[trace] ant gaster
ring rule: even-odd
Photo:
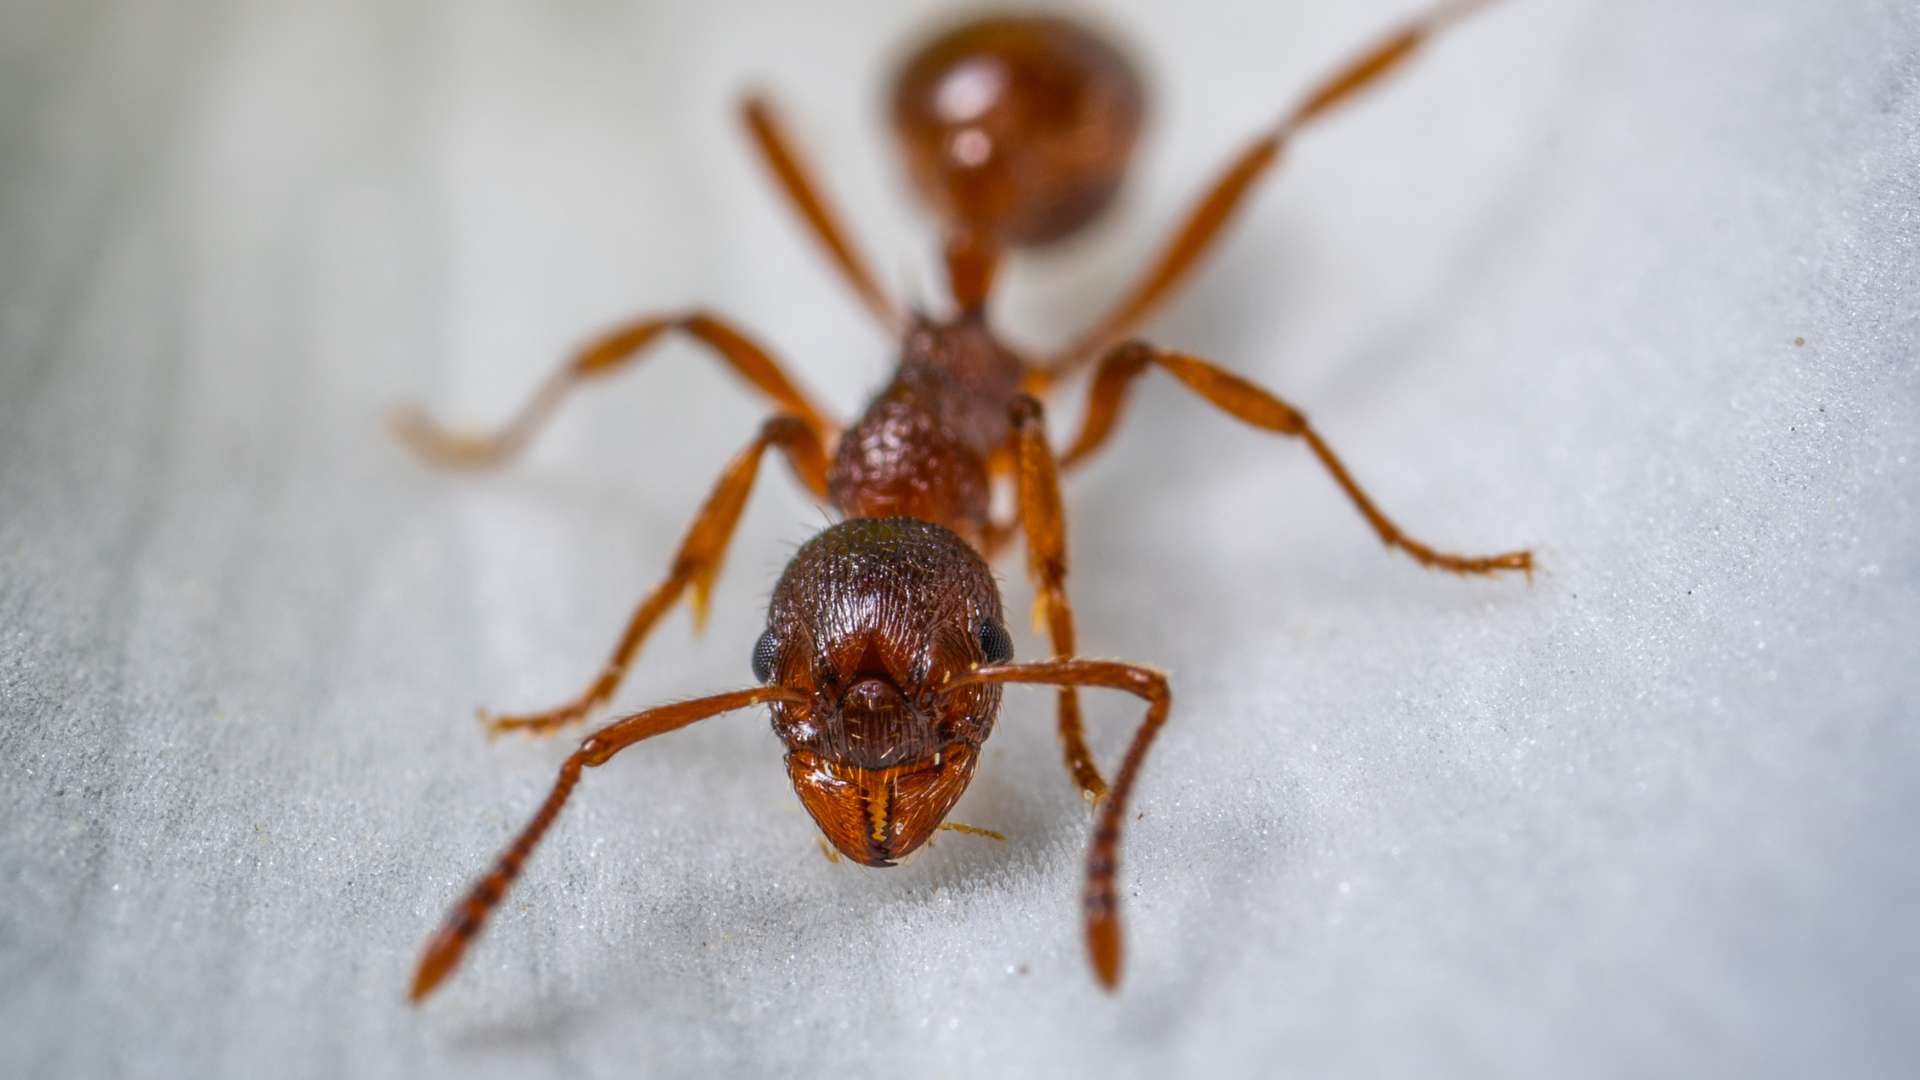
[[[926,841],[967,787],[1009,682],[1056,686],[1059,736],[1072,779],[1098,810],[1086,861],[1082,916],[1091,964],[1102,986],[1117,987],[1123,962],[1114,877],[1129,795],[1171,700],[1163,674],[1135,664],[1079,659],[1066,583],[1066,530],[1056,471],[1075,467],[1105,443],[1138,376],[1157,368],[1241,422],[1305,442],[1384,543],[1433,568],[1472,575],[1533,568],[1529,551],[1474,558],[1439,552],[1403,533],[1373,503],[1302,414],[1274,395],[1204,360],[1126,336],[1180,284],[1296,132],[1400,65],[1421,43],[1480,3],[1445,3],[1410,21],[1329,75],[1225,168],[1130,291],[1083,335],[1049,358],[1031,361],[992,331],[986,306],[1002,253],[1072,236],[1101,214],[1122,181],[1143,118],[1143,87],[1121,52],[1086,27],[1052,16],[983,17],[940,34],[908,57],[893,83],[891,117],[914,185],[942,222],[952,314],[904,316],[866,267],[764,99],[750,96],[742,111],[753,142],[783,191],[861,301],[901,342],[898,369],[857,422],[842,431],[795,386],[769,352],[727,321],[703,311],[638,319],[587,344],[496,434],[472,437],[442,431],[416,411],[399,418],[400,435],[425,458],[448,465],[495,465],[516,453],[569,389],[634,363],[668,331],[689,336],[773,401],[777,412],[726,468],[687,533],[664,581],[638,607],[602,673],[575,699],[546,712],[490,718],[490,731],[555,732],[607,702],[654,624],[689,591],[697,626],[764,454],[778,450],[807,489],[844,516],[797,551],[773,592],[766,631],[751,653],[757,687],[636,712],[593,732],[564,763],[547,801],[429,941],[411,990],[419,1001],[450,972],[575,788],[581,773],[642,740],[727,711],[768,703],[795,791],[835,850],[864,865],[889,866]],[[1016,665],[989,559],[1016,534],[1024,534],[1037,625],[1048,632],[1054,659]],[[1146,714],[1108,786],[1083,740],[1076,688],[1120,689],[1145,700]],[[1096,362],[1083,427],[1056,463],[1037,398],[1064,377]],[[989,513],[994,480],[1010,477],[1016,514],[999,522]]]

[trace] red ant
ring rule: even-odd
[[[778,411],[724,471],[681,545],[665,581],[639,605],[602,673],[576,699],[548,711],[489,719],[489,730],[548,733],[580,720],[610,697],[652,627],[690,589],[697,626],[763,455],[778,449],[802,484],[845,516],[800,549],[778,582],[751,663],[760,686],[633,713],[592,733],[565,762],[545,803],[429,942],[410,991],[421,1000],[449,974],[572,793],[581,773],[640,741],[727,711],[768,703],[795,791],[835,850],[862,864],[887,867],[925,842],[966,788],[1009,682],[1057,686],[1059,735],[1074,783],[1099,809],[1087,856],[1083,912],[1090,960],[1101,985],[1116,988],[1123,963],[1114,876],[1129,793],[1170,706],[1166,677],[1138,664],[1077,659],[1057,470],[1081,464],[1106,441],[1136,378],[1157,367],[1243,423],[1303,440],[1383,541],[1432,568],[1467,574],[1533,569],[1528,550],[1478,558],[1439,552],[1405,534],[1375,506],[1322,438],[1293,406],[1209,362],[1125,337],[1180,285],[1293,135],[1403,63],[1424,42],[1483,2],[1455,0],[1415,18],[1333,73],[1227,166],[1135,286],[1089,330],[1047,362],[1030,362],[991,330],[986,307],[1002,252],[1060,240],[1098,218],[1120,185],[1142,121],[1143,87],[1121,52],[1084,27],[1054,16],[990,16],[946,31],[909,56],[893,83],[892,120],[915,185],[943,223],[951,316],[903,315],[866,268],[764,98],[744,102],[744,122],[776,180],[864,305],[902,341],[898,370],[856,423],[841,431],[791,381],[768,352],[727,322],[703,312],[638,319],[590,343],[561,368],[499,433],[477,438],[444,433],[415,412],[401,417],[400,434],[425,458],[450,465],[496,465],[517,452],[570,388],[632,363],[669,330],[689,335],[775,402]],[[1037,623],[1049,631],[1054,659],[1016,665],[989,561],[1018,530],[1024,531]],[[1146,715],[1108,787],[1084,743],[1076,688],[1116,688],[1145,699]],[[1036,395],[1097,359],[1082,430],[1056,464]],[[1012,474],[1018,514],[999,522],[989,512],[993,481]]]

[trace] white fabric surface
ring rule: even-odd
[[[1301,447],[1252,434],[1151,382],[1111,452],[1068,485],[1084,649],[1161,665],[1175,678],[1176,716],[1145,772],[1123,862],[1131,967],[1118,998],[1093,988],[1075,923],[1086,815],[1058,764],[1047,693],[1014,691],[957,820],[1006,831],[1006,845],[954,835],[891,872],[824,861],[760,712],[662,738],[590,777],[463,970],[424,1010],[402,1004],[411,963],[442,911],[536,804],[565,745],[483,740],[470,710],[547,705],[588,677],[760,406],[684,344],[573,402],[520,466],[488,477],[438,474],[407,461],[379,425],[406,398],[472,423],[501,417],[571,343],[626,313],[706,303],[754,328],[845,416],[886,370],[890,349],[823,266],[752,164],[728,110],[751,81],[774,88],[890,282],[931,294],[931,234],[907,201],[877,111],[889,55],[925,21],[927,4],[683,5],[7,5],[0,35],[0,1076],[1170,1075],[1911,1075],[1920,1058],[1915,635],[1920,634],[1920,8],[1905,0],[1507,3],[1459,30],[1382,93],[1305,139],[1155,336],[1253,375],[1306,408],[1392,514],[1433,543],[1473,551],[1539,545],[1537,581],[1460,582],[1384,554]],[[1118,287],[1206,176],[1305,82],[1408,8],[1400,2],[1253,4],[1182,12],[1140,1],[1108,13],[1154,77],[1154,131],[1118,216],[1084,244],[1010,272],[1001,311],[1023,341],[1059,341]],[[627,707],[742,686],[768,588],[821,516],[774,470],[752,501],[703,639],[675,614],[618,698]],[[1139,710],[1106,697],[1090,704],[1096,747],[1111,763]],[[1000,566],[1015,611],[1030,601],[1016,558]]]

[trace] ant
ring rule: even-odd
[[[860,864],[888,867],[926,842],[967,787],[1008,683],[1054,686],[1065,765],[1097,814],[1085,865],[1084,932],[1093,971],[1103,988],[1117,988],[1123,964],[1115,875],[1130,792],[1171,705],[1166,676],[1143,665],[1076,658],[1075,622],[1066,591],[1066,524],[1057,479],[1106,443],[1136,378],[1156,367],[1242,423],[1303,441],[1383,542],[1431,568],[1463,574],[1533,571],[1529,550],[1475,558],[1438,551],[1402,532],[1364,492],[1326,442],[1295,407],[1206,360],[1127,337],[1182,282],[1297,133],[1404,63],[1421,45],[1486,1],[1451,0],[1413,18],[1327,77],[1226,167],[1131,290],[1086,332],[1048,360],[1032,361],[993,332],[986,309],[1003,253],[1064,239],[1098,218],[1117,192],[1142,123],[1143,85],[1122,52],[1083,25],[1050,15],[987,16],[945,31],[908,56],[892,84],[891,117],[914,186],[942,222],[950,315],[904,314],[873,278],[764,97],[745,99],[743,121],[773,177],[858,298],[901,344],[897,370],[855,423],[841,430],[795,386],[769,352],[727,321],[703,311],[638,319],[586,344],[500,430],[482,437],[445,432],[415,411],[399,416],[399,435],[426,460],[453,466],[497,466],[518,452],[569,390],[636,362],[669,331],[688,335],[775,403],[776,413],[726,468],[687,532],[664,581],[638,606],[605,667],[576,699],[543,712],[485,718],[490,732],[550,733],[581,720],[610,698],[652,628],[689,590],[696,628],[764,455],[777,449],[804,487],[843,516],[796,552],[772,593],[766,629],[751,651],[756,687],[638,711],[591,733],[565,761],[545,802],[429,941],[410,991],[419,1002],[450,973],[573,792],[582,774],[638,742],[732,710],[767,703],[795,792],[835,850]],[[1085,745],[1076,691],[1083,688],[1120,689],[1145,701],[1145,715],[1108,786]],[[1024,534],[1036,625],[1049,633],[1053,658],[1016,664],[990,560],[1018,533]],[[1056,461],[1037,397],[1094,363],[1083,427]],[[1017,498],[1010,520],[994,520],[990,493],[1010,476]]]

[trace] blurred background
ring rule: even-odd
[[[593,774],[458,977],[422,1010],[402,1001],[417,950],[448,904],[538,801],[566,744],[483,739],[472,710],[547,706],[589,677],[762,406],[683,343],[574,399],[518,465],[486,476],[433,473],[399,451],[381,421],[406,400],[474,426],[504,417],[572,344],[632,313],[706,305],[753,330],[843,417],[880,382],[894,352],[818,257],[752,159],[731,110],[744,87],[769,89],[894,291],[935,300],[940,279],[880,116],[890,65],[915,36],[960,9],[937,3],[0,4],[0,884],[0,1074],[11,1076],[974,1074],[1910,1075],[1920,1057],[1920,882],[1910,832],[1920,805],[1920,484],[1920,9],[1902,1],[1505,2],[1460,27],[1379,92],[1301,140],[1207,268],[1148,332],[1253,377],[1302,406],[1393,516],[1438,547],[1539,550],[1536,581],[1457,581],[1385,554],[1301,447],[1256,435],[1149,380],[1111,450],[1067,488],[1083,649],[1160,665],[1174,677],[1177,712],[1143,778],[1123,863],[1131,967],[1117,998],[1093,988],[1075,920],[1087,814],[1057,761],[1049,693],[1014,691],[956,819],[1009,834],[1005,845],[955,835],[886,873],[822,860],[761,715],[742,713],[673,735]],[[1061,342],[1122,286],[1207,177],[1316,76],[1412,9],[1394,0],[1342,2],[1083,6],[1142,62],[1153,93],[1149,133],[1116,212],[1087,238],[1009,269],[995,310],[1019,342]],[[748,508],[703,638],[677,613],[655,635],[616,703],[629,708],[738,686],[784,559],[827,519],[773,469]],[[1129,702],[1088,699],[1095,749],[1114,762],[1138,714]],[[1031,600],[1017,556],[998,566],[1012,610]]]

